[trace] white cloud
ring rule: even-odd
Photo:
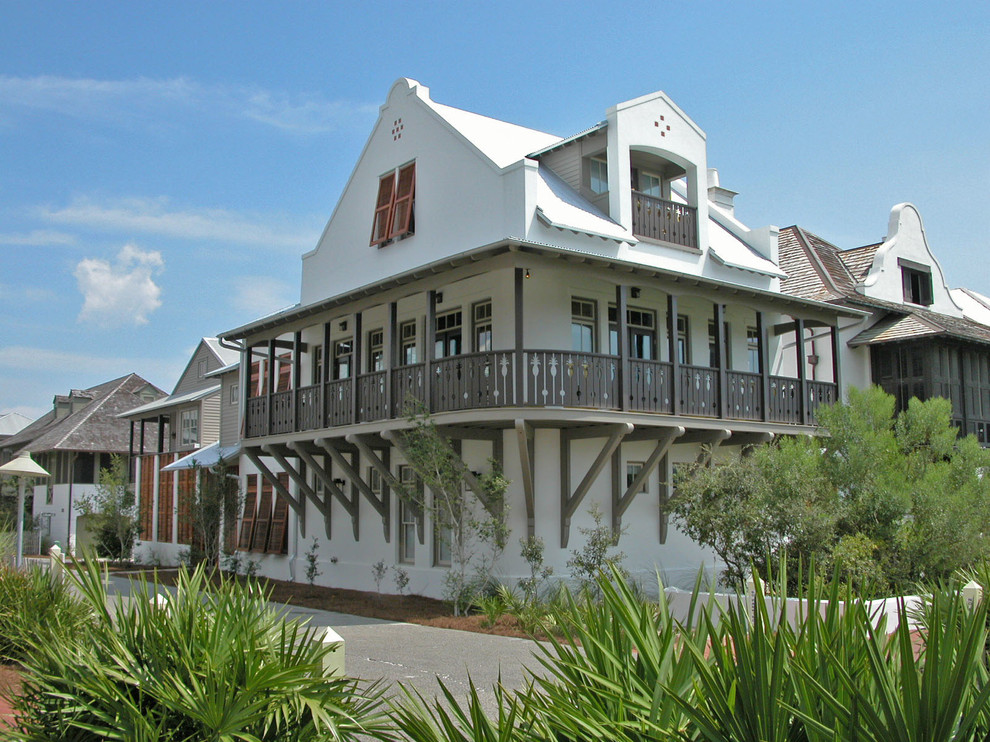
[[[76,239],[74,235],[52,230],[34,230],[28,233],[16,234],[0,234],[0,245],[17,246],[45,246],[72,245],[76,243]]]
[[[74,273],[80,290],[84,297],[84,304],[79,316],[79,322],[91,322],[104,327],[112,327],[128,324],[142,325],[148,323],[148,315],[161,305],[161,288],[154,283],[153,276],[164,268],[164,262],[159,251],[144,251],[132,244],[127,244],[120,250],[114,263],[99,258],[86,258],[77,265]]]
[[[233,117],[250,119],[289,132],[307,134],[329,132],[358,121],[363,125],[378,110],[375,106],[339,101],[329,101],[319,95],[306,93],[290,94],[248,86],[204,85],[188,78],[155,79],[142,77],[128,80],[105,80],[51,76],[21,77],[0,75],[0,100],[4,101],[5,112],[9,117],[15,109],[40,110],[78,117],[119,123],[181,107],[186,107]]]
[[[261,317],[292,305],[297,301],[293,295],[296,289],[281,281],[275,280],[267,276],[242,276],[233,279],[233,295],[231,299],[231,306],[251,319]]]
[[[113,199],[101,202],[79,196],[66,206],[58,208],[42,207],[37,210],[37,216],[62,224],[70,224],[117,231],[140,232],[194,240],[208,240],[273,247],[286,248],[295,254],[312,246],[320,236],[315,232],[303,232],[294,227],[282,228],[265,223],[262,218],[223,209],[172,209],[167,198],[135,198]]]

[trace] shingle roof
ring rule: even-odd
[[[858,247],[843,251],[840,253],[842,261],[845,265],[856,283],[860,282],[865,278],[871,267],[877,250],[883,243],[875,243],[875,244]]]
[[[981,324],[965,318],[957,318],[921,309],[912,309],[906,315],[902,307],[900,314],[890,314],[859,334],[850,341],[850,345],[874,344],[904,340],[927,336],[943,336],[990,345],[990,327]]]
[[[34,453],[55,450],[126,453],[129,447],[130,427],[126,421],[118,419],[118,415],[142,403],[139,392],[151,386],[158,397],[166,396],[164,392],[141,377],[132,373],[85,390],[75,396],[92,397],[91,401],[81,408],[56,420],[54,410],[45,414],[17,434],[3,441],[2,447],[15,452],[26,448]]]

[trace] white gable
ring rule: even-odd
[[[932,310],[946,315],[958,317],[962,316],[962,311],[951,296],[940,265],[928,245],[921,216],[916,207],[908,203],[895,205],[891,212],[886,239],[876,251],[870,270],[857,290],[869,297],[899,303],[904,301],[902,270],[914,266],[920,269],[930,271],[932,288]]]

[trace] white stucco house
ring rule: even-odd
[[[953,403],[953,420],[963,434],[974,434],[984,446],[990,445],[990,299],[968,289],[950,289],[946,276],[927,239],[921,216],[915,205],[904,203],[892,207],[886,237],[881,242],[844,250],[797,226],[782,229],[779,242],[780,266],[788,273],[781,290],[795,295],[864,311],[863,317],[844,321],[840,328],[843,388],[878,385],[896,397],[899,410],[905,408],[912,397],[923,399],[942,395]],[[813,332],[808,339],[819,366],[830,363],[831,346],[828,336]]]
[[[442,528],[396,494],[396,484],[408,476],[399,433],[408,426],[402,407],[410,396],[422,402],[465,465],[465,488],[476,489],[476,476],[495,457],[512,483],[508,494],[510,538],[499,568],[506,583],[527,573],[517,540],[530,534],[544,539],[547,562],[562,576],[594,502],[624,534],[620,546],[634,575],[651,576],[659,569],[672,584],[689,583],[712,557],[668,524],[661,507],[670,495],[673,467],[706,456],[716,446],[733,449],[781,435],[812,432],[816,406],[836,399],[841,361],[837,327],[864,317],[864,311],[782,292],[776,227],[750,228],[735,218],[733,196],[709,166],[705,132],[662,92],[610,107],[604,119],[571,136],[550,135],[437,103],[423,84],[404,78],[396,81],[317,246],[303,256],[299,305],[222,333],[221,340],[240,347],[241,489],[246,493],[238,547],[257,556],[262,575],[299,580],[313,536],[319,537],[320,580],[340,587],[373,588],[370,565],[382,560],[408,571],[411,591],[439,596],[447,563]],[[813,357],[824,343],[830,362]]]

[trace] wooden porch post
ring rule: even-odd
[[[332,322],[329,321],[324,323],[322,361],[318,382],[320,386],[320,406],[319,419],[321,428],[329,427],[329,422],[327,418],[327,383],[330,377],[331,349],[331,332]]]
[[[800,402],[798,410],[799,416],[799,422],[806,425],[809,424],[808,405],[808,394],[805,363],[804,346],[805,348],[805,327],[804,320],[796,317],[794,322],[796,338],[797,367],[800,391]]]
[[[677,316],[678,312],[676,295],[668,293],[667,322],[668,346],[671,365],[671,402],[673,415],[679,415],[681,411],[680,368],[680,361],[678,353],[677,334]]]
[[[423,402],[427,412],[432,412],[432,367],[435,355],[436,331],[436,291],[431,289],[427,293],[427,302],[426,325],[424,336],[425,352]]]
[[[728,395],[727,360],[727,340],[725,332],[725,306],[717,301],[714,307],[715,335],[717,347],[717,356],[719,379],[719,417],[725,419],[728,415],[728,406],[727,401]]]
[[[355,312],[352,316],[353,331],[352,346],[352,367],[350,372],[351,394],[351,423],[360,423],[359,404],[359,379],[362,369],[362,355],[361,351],[362,343],[362,312]]]
[[[764,322],[764,314],[761,310],[756,315],[756,327],[758,346],[758,368],[760,375],[760,393],[762,420],[767,422],[770,418],[770,383],[767,329]]]
[[[838,320],[830,329],[830,333],[832,360],[832,378],[833,382],[836,386],[836,402],[841,401],[842,397],[840,369],[841,369],[840,356],[840,342]]]
[[[241,352],[240,370],[239,377],[241,384],[240,395],[243,412],[243,436],[247,438],[250,427],[250,423],[248,409],[252,391],[250,387],[253,352],[254,346],[246,343],[244,348]]]
[[[518,405],[526,402],[523,395],[525,372],[523,357],[524,349],[524,297],[523,293],[524,283],[524,269],[517,267],[514,271],[514,346],[515,350],[513,363],[514,371],[514,398],[513,402]]]
[[[267,409],[266,435],[270,435],[272,430],[272,418],[273,414],[272,397],[275,386],[275,373],[276,339],[272,338],[269,342],[267,368],[267,381],[266,385]]]
[[[396,416],[393,407],[392,377],[397,357],[396,347],[397,325],[397,303],[393,301],[387,304],[387,316],[383,341],[385,382],[384,387],[386,419],[391,419]]]
[[[620,371],[618,382],[619,408],[624,411],[628,409],[630,370],[629,358],[630,352],[628,340],[627,315],[627,287],[620,283],[616,288],[616,307],[617,345],[616,351],[620,359]]]
[[[293,423],[293,430],[297,432],[300,428],[298,416],[299,416],[298,401],[298,389],[300,388],[301,372],[301,331],[296,331],[293,336],[293,346],[292,351],[293,359],[292,394],[291,399]]]

